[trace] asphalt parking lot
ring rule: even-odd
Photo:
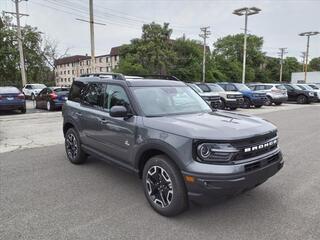
[[[0,115],[0,239],[100,239],[251,239],[320,239],[320,160],[320,104],[304,105],[285,104],[279,107],[265,107],[258,109],[241,110],[237,112],[256,114],[274,123],[279,128],[280,144],[284,154],[285,166],[278,174],[256,189],[231,199],[226,199],[214,202],[211,206],[191,206],[190,210],[176,218],[166,218],[159,215],[150,208],[144,196],[140,181],[135,176],[92,158],[85,164],[81,166],[70,165],[65,156],[61,128],[61,112],[44,112],[40,110],[31,110],[25,115],[16,114]]]

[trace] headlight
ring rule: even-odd
[[[312,92],[307,93],[310,95],[308,96],[314,96],[314,93]]]
[[[238,152],[239,151],[230,144],[226,143],[199,143],[201,144],[197,145],[196,152],[197,150],[197,156],[200,161],[222,162],[225,162],[230,160],[234,154]]]

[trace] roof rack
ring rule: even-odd
[[[108,78],[116,80],[126,80],[126,79],[122,74],[118,73],[90,73],[86,74],[81,74],[80,77],[93,77]]]
[[[135,75],[135,77],[139,77],[151,79],[168,80],[180,81],[181,80],[176,77],[172,75],[164,75],[158,74],[160,75],[153,74],[155,75],[151,74],[149,75],[147,74],[143,75],[145,74],[141,75]],[[127,77],[130,78],[130,76]]]

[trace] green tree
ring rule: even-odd
[[[34,82],[43,83],[54,85],[54,75],[53,70],[47,59],[46,53],[43,49],[43,40],[40,33],[37,28],[34,28],[30,26],[25,26],[22,30],[23,46],[25,61],[26,72],[28,81],[30,83]],[[20,64],[18,48],[18,44],[16,36],[16,29],[12,25],[12,19],[8,17],[3,17],[0,26],[0,85],[13,85],[21,87],[21,81]]]
[[[318,58],[313,58],[309,63],[308,69],[311,71],[320,71],[320,57],[316,57]]]
[[[288,57],[284,60],[283,67],[283,81],[286,82],[290,82],[291,80],[291,73],[293,72],[297,72],[301,71],[301,65],[295,57]]]

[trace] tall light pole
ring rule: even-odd
[[[255,7],[247,8],[249,7],[245,7],[243,8],[237,9],[233,11],[233,14],[240,16],[245,16],[245,22],[244,37],[244,41],[243,60],[243,64],[242,79],[242,83],[245,83],[246,62],[247,43],[247,30],[248,16],[252,15],[257,14],[262,10],[260,9]]]
[[[282,82],[283,68],[283,62],[284,54],[287,53],[286,50],[288,48],[279,48],[280,52],[279,55],[280,53],[280,59],[281,57],[280,64],[280,75],[279,82]]]
[[[202,81],[205,82],[205,73],[206,57],[206,39],[210,37],[208,36],[212,33],[207,29],[211,28],[208,26],[209,27],[204,27],[200,28],[200,29],[202,33],[198,35],[202,38],[203,38],[204,43],[203,44],[203,60],[202,77]]]
[[[310,37],[312,36],[320,34],[320,32],[317,31],[309,32],[300,33],[299,36],[307,36],[307,47],[305,57],[305,64],[304,71],[305,71],[304,78],[305,83],[307,80],[307,76],[308,60],[309,53]]]

